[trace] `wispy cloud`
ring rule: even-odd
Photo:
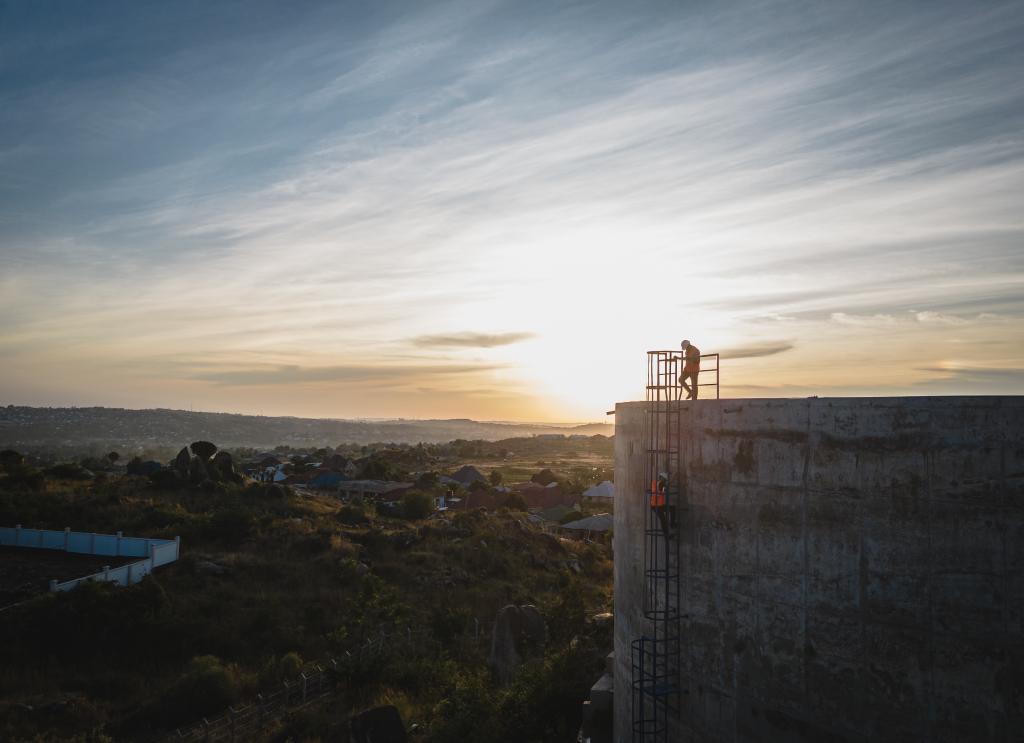
[[[485,333],[465,332],[449,334],[429,335],[422,336],[412,339],[413,345],[430,348],[491,348],[515,344],[535,337],[535,333],[527,332],[513,332],[489,334]]]
[[[442,372],[463,384],[467,397],[444,396],[444,412],[469,412],[468,389],[539,390],[573,413],[604,411],[608,399],[637,394],[635,357],[684,335],[743,364],[751,382],[770,364],[781,390],[805,369],[815,368],[821,388],[862,384],[865,372],[905,382],[947,342],[960,344],[989,364],[1023,364],[1024,218],[1017,205],[1024,181],[1024,94],[1018,80],[1024,13],[1013,4],[878,6],[871,14],[835,6],[814,15],[789,2],[602,10],[465,2],[416,8],[325,6],[288,14],[269,6],[244,18],[216,5],[167,13],[174,34],[156,33],[145,9],[47,41],[45,15],[0,30],[0,65],[7,71],[0,125],[5,145],[0,195],[0,256],[4,261],[0,349],[12,361],[0,374],[0,392],[47,400],[39,368],[79,365],[91,354],[94,378],[159,396],[147,359],[181,356],[214,360],[208,369],[169,366],[163,389],[213,400],[233,387],[304,385],[334,385],[325,414],[375,413],[371,406],[411,404],[367,391],[371,377],[406,385],[396,348],[423,348],[437,364],[481,363],[480,371]],[[884,345],[886,364],[851,368],[846,349],[868,340]],[[459,327],[518,329],[514,332],[437,332]],[[410,358],[412,376],[429,363]]]
[[[370,383],[381,386],[392,386],[399,383],[456,375],[477,374],[495,370],[498,366],[478,364],[446,364],[422,365],[399,366],[341,365],[325,367],[304,367],[292,365],[238,369],[227,371],[213,371],[194,374],[194,379],[225,385],[252,386],[305,384],[314,383]]]
[[[730,360],[734,360],[752,358],[758,358],[780,354],[793,349],[794,344],[786,342],[777,342],[752,345],[732,347],[721,350],[719,353]]]

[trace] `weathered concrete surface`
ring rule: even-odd
[[[683,403],[681,443],[688,484],[682,533],[684,624],[683,684],[686,688],[678,741],[1021,741],[1024,734],[1024,397],[924,397],[765,400],[712,400]],[[630,641],[644,633],[641,605],[645,403],[618,404],[615,442],[617,502],[615,512],[615,730],[618,743],[630,738]]]

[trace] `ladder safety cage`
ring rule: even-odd
[[[678,729],[681,704],[681,640],[680,545],[685,489],[684,469],[680,454],[683,389],[680,378],[685,360],[680,351],[650,351],[647,355],[646,413],[644,435],[646,460],[644,495],[646,511],[644,535],[644,583],[643,611],[649,631],[631,642],[632,739],[634,743],[669,743]],[[715,387],[715,399],[719,399],[719,377],[720,359],[718,353],[702,355],[702,361],[714,358],[714,367],[700,371],[714,373],[714,382],[698,382],[698,387]]]

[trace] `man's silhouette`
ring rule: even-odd
[[[687,392],[687,399],[697,399],[698,395],[698,378],[700,367],[700,350],[688,340],[682,340],[681,345],[682,352],[685,356],[683,372],[680,376],[678,380],[680,384]],[[686,384],[688,379],[691,384]]]

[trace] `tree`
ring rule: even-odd
[[[553,482],[557,479],[553,472],[549,469],[544,469],[531,477],[531,481],[532,481],[541,485],[546,486]]]
[[[421,474],[415,482],[415,486],[419,489],[428,490],[437,485],[438,481],[438,474],[435,472],[429,471]]]
[[[497,470],[492,470],[489,477],[490,482],[492,486],[497,487],[501,485],[503,481],[503,477],[501,472]]]
[[[433,512],[434,506],[433,498],[429,494],[413,490],[404,494],[402,500],[402,514],[406,519],[415,520],[427,518]]]
[[[503,505],[510,510],[517,511],[528,511],[528,506],[525,500],[521,494],[513,492],[508,496]]]

